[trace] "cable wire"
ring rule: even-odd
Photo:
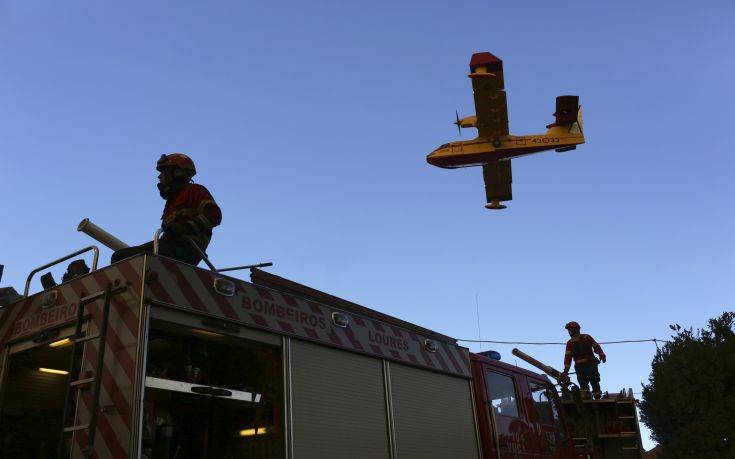
[[[480,343],[503,344],[522,345],[566,345],[566,342],[534,342],[512,341],[479,340],[459,339],[456,340],[461,342]],[[611,344],[634,343],[652,342],[657,344],[659,342],[671,342],[668,340],[653,338],[649,339],[625,340],[612,341],[598,342],[598,344]]]

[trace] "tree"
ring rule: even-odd
[[[670,327],[676,332],[670,341],[658,350],[652,362],[652,370],[648,384],[643,386],[643,400],[640,405],[641,419],[652,430],[652,438],[662,446],[661,458],[735,458],[735,312],[725,312],[719,318],[710,319],[705,329],[683,329],[677,325]]]

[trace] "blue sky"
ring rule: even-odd
[[[209,253],[218,266],[274,261],[270,271],[458,338],[477,338],[476,297],[483,339],[557,341],[565,339],[564,322],[576,320],[598,340],[667,337],[669,323],[698,326],[733,305],[733,133],[732,118],[735,37],[730,33],[735,5],[727,1],[666,3],[616,2],[337,2],[49,2],[0,0],[0,188],[3,218],[0,227],[0,262],[6,265],[3,283],[21,289],[26,274],[37,266],[92,242],[74,228],[86,216],[131,244],[151,239],[164,202],[157,195],[155,162],[162,152],[181,151],[193,156],[200,172],[195,179],[209,188],[222,206],[225,221],[216,231]],[[539,133],[552,118],[555,95],[578,94],[585,111],[586,145],[566,154],[547,153],[514,160],[514,200],[505,212],[486,212],[480,169],[442,170],[425,164],[425,155],[442,143],[460,138],[452,124],[455,109],[463,116],[474,112],[467,65],[472,52],[489,50],[504,60],[511,133]],[[609,362],[601,368],[605,389],[639,388],[648,376],[654,344],[607,346]],[[561,367],[562,347],[523,348],[549,363]],[[509,361],[511,346],[493,346]],[[465,129],[461,140],[475,136]]]

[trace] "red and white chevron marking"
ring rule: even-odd
[[[196,268],[164,258],[148,256],[148,269],[158,275],[157,280],[147,283],[144,297],[151,300],[189,309],[245,324],[251,326],[380,357],[442,372],[470,377],[468,349],[435,339],[438,349],[434,352],[428,352],[424,346],[425,336],[373,319],[348,313],[330,306],[306,300],[206,270]],[[231,297],[220,295],[214,288],[214,278],[225,277],[236,283],[236,294]],[[332,321],[332,312],[339,312],[349,318],[349,325],[344,328],[335,326]]]
[[[125,458],[129,457],[133,427],[133,409],[136,375],[136,357],[138,325],[141,305],[140,298],[142,267],[142,257],[130,261],[116,264],[80,279],[74,288],[79,292],[104,290],[108,284],[118,279],[131,284],[126,291],[113,297],[110,306],[99,406],[101,410],[97,418],[97,429],[95,439],[95,451],[99,458]],[[92,402],[92,390],[79,391],[81,396],[77,403],[77,410],[75,424],[88,424]],[[99,348],[97,340],[88,341],[85,347],[82,374],[86,371],[96,372],[96,368]],[[87,309],[91,315],[90,326],[87,333],[97,333],[102,319],[103,299],[87,305]],[[87,443],[88,439],[85,431],[75,433],[72,458],[83,457],[81,450]]]
[[[0,343],[29,339],[41,331],[75,322],[78,302],[84,296],[105,290],[108,284],[117,282],[128,287],[125,291],[113,297],[111,301],[100,400],[101,411],[98,416],[98,424],[95,440],[96,458],[129,458],[131,440],[136,351],[142,277],[143,257],[137,257],[110,266],[58,286],[53,289],[58,292],[56,302],[43,308],[43,303],[50,291],[40,292],[13,305],[0,316]],[[77,391],[81,396],[77,403],[75,425],[89,423],[89,409],[92,405],[92,390]],[[99,299],[85,307],[91,319],[87,332],[96,335],[100,321],[103,300]],[[94,340],[85,343],[83,370],[96,370],[98,341]],[[87,444],[86,431],[74,432],[72,458],[84,458],[80,448]]]

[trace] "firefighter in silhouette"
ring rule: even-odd
[[[592,385],[592,393],[595,398],[599,398],[601,394],[600,383],[600,377],[598,369],[599,361],[606,362],[606,356],[598,343],[589,335],[580,333],[580,326],[577,322],[573,321],[566,324],[566,328],[571,338],[567,341],[565,355],[563,376],[567,378],[569,370],[572,360],[574,360],[575,370],[580,389],[589,392],[589,386]],[[599,360],[595,355],[599,355]]]
[[[207,189],[203,186],[192,182],[192,178],[196,173],[195,165],[189,157],[179,152],[161,156],[156,168],[160,173],[158,187],[160,195],[166,202],[162,217],[162,227],[164,232],[159,241],[159,254],[196,266],[203,258],[193,245],[192,240],[204,253],[210,241],[213,228],[219,225],[222,217],[220,209]],[[144,244],[115,251],[112,256],[112,263],[142,253],[153,253],[153,241]]]

